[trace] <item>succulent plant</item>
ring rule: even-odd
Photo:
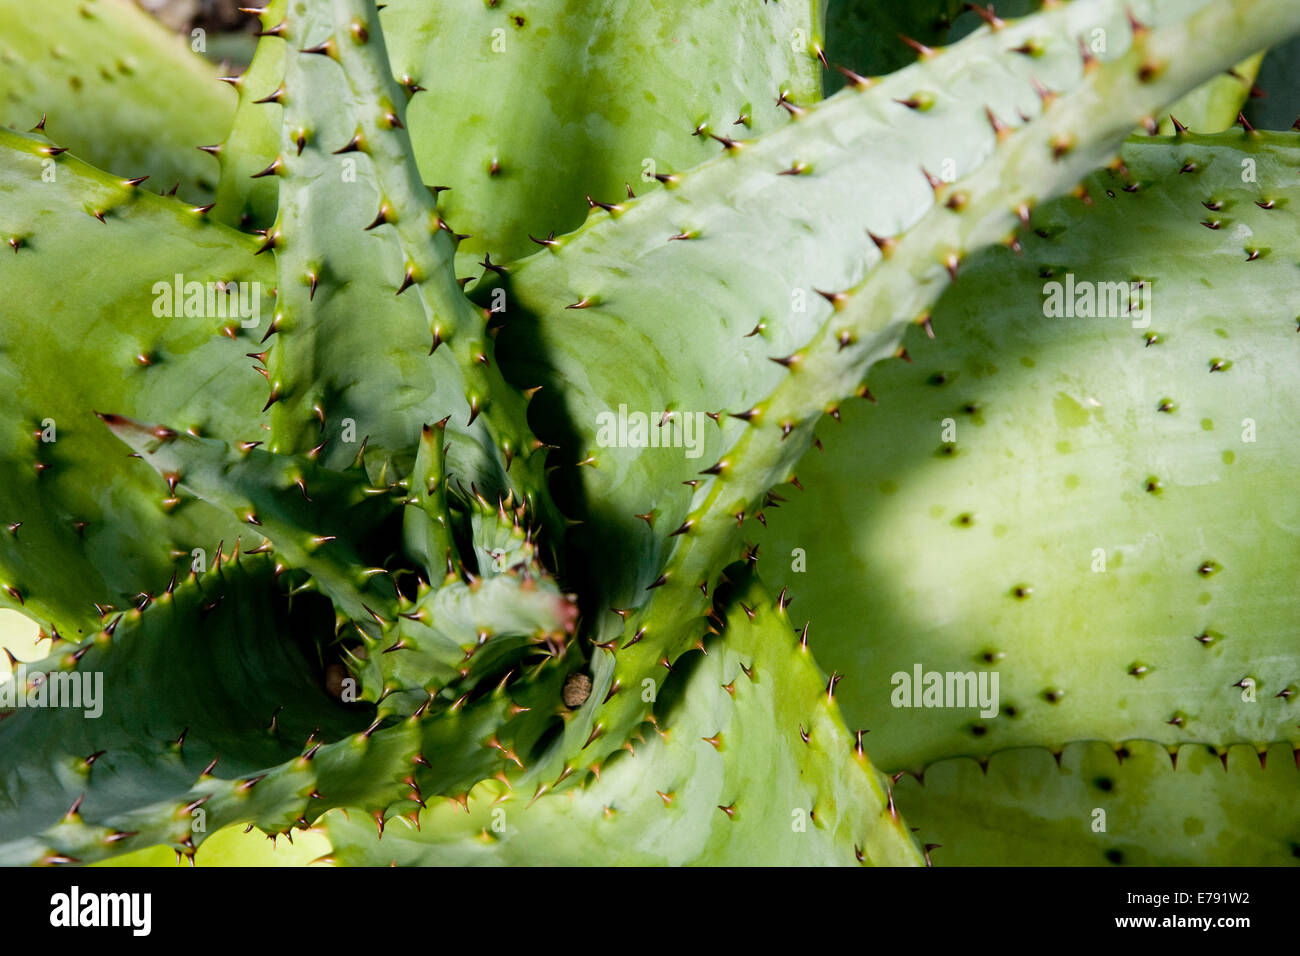
[[[975,4],[715,0],[417,3],[411,0],[270,0],[249,68],[225,78],[123,1],[55,2],[39,24],[5,0],[0,48],[0,280],[0,380],[10,396],[0,422],[0,603],[30,618],[50,645],[0,688],[0,863],[77,865],[165,846],[193,862],[206,838],[234,825],[277,836],[324,829],[333,863],[925,864],[1283,863],[1300,855],[1296,770],[1300,516],[1291,487],[1300,263],[1300,133],[1256,131],[1242,112],[1264,49],[1300,32],[1292,0],[1074,0],[1007,17]]]

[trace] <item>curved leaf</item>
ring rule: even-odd
[[[1000,249],[976,261],[934,311],[934,341],[916,333],[905,343],[910,358],[873,369],[868,385],[880,405],[856,404],[819,428],[822,446],[798,466],[805,491],[771,512],[759,564],[813,615],[812,646],[824,665],[844,671],[845,711],[872,731],[873,752],[883,767],[912,769],[945,756],[1095,738],[1116,742],[1141,736],[1164,744],[1296,741],[1300,659],[1293,639],[1300,608],[1292,583],[1300,573],[1300,512],[1292,494],[1299,459],[1290,437],[1300,406],[1291,382],[1299,356],[1295,303],[1300,297],[1296,213],[1300,136],[1236,133],[1131,143],[1124,153],[1130,179],[1103,172],[1088,181],[1089,207],[1073,199],[1039,211],[1019,257]],[[917,664],[926,672],[1000,674],[1000,712],[907,706]],[[1140,279],[1148,312],[1114,313],[1114,290],[1126,301]],[[1070,314],[1051,318],[1053,296],[1070,303]]]

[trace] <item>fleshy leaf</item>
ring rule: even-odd
[[[215,68],[129,0],[42,0],[38,9],[23,0],[1,0],[0,5],[0,125],[27,129],[45,116],[45,132],[86,162],[126,177],[149,176],[148,188],[162,192],[177,187],[177,194],[193,203],[209,202],[218,181],[217,163],[195,148],[219,141],[231,124],[235,97],[219,80]]]
[[[1128,178],[1106,171],[1087,181],[1090,206],[1071,199],[1036,213],[1020,258],[998,249],[970,265],[960,284],[934,310],[934,341],[915,333],[905,343],[911,362],[885,362],[867,380],[879,406],[858,403],[818,428],[824,453],[810,453],[798,467],[805,490],[771,512],[759,565],[813,611],[812,644],[822,663],[861,678],[844,692],[846,713],[873,731],[874,756],[886,769],[914,769],[941,757],[1092,738],[1116,742],[1141,736],[1164,744],[1297,741],[1296,691],[1300,677],[1294,634],[1300,603],[1292,584],[1300,573],[1300,509],[1292,492],[1300,460],[1290,438],[1300,405],[1289,383],[1300,356],[1295,303],[1300,300],[1296,208],[1300,136],[1235,133],[1134,142],[1124,152]],[[926,672],[1000,674],[1000,712],[896,705],[911,701],[917,664]]]
[[[431,797],[460,795],[502,764],[497,730],[513,712],[539,710],[540,695],[559,699],[558,683],[503,684],[465,705],[393,720],[375,719],[373,706],[330,700],[314,636],[332,631],[329,609],[291,603],[278,595],[273,560],[262,555],[236,557],[159,595],[153,603],[112,618],[102,632],[27,668],[27,684],[45,675],[45,700],[77,690],[91,707],[33,706],[34,689],[0,723],[0,747],[7,757],[0,771],[0,865],[89,862],[160,843],[191,855],[207,835],[229,825],[251,823],[272,834],[306,828],[333,806],[370,813],[380,827],[387,817],[410,813]],[[139,674],[177,693],[140,694]]]
[[[543,489],[541,480],[523,481],[523,470],[540,474],[539,445],[528,430],[524,398],[502,380],[486,325],[492,314],[471,304],[463,295],[452,271],[454,242],[418,174],[405,130],[405,94],[391,76],[373,3],[340,2],[291,11],[270,39],[292,44],[286,58],[280,154],[264,172],[280,180],[279,213],[261,248],[276,251],[278,298],[268,365],[272,414],[271,449],[297,455],[325,442],[322,460],[337,467],[354,458],[362,440],[393,464],[396,478],[411,468],[410,452],[423,425],[450,415],[448,468],[457,481],[494,497],[512,492],[519,500],[531,500]]]
[[[395,605],[396,591],[381,563],[389,557],[385,550],[376,552],[373,541],[366,541],[398,507],[386,487],[369,487],[359,461],[349,472],[330,471],[310,459],[276,455],[248,445],[232,447],[223,441],[193,437],[161,425],[146,425],[113,415],[101,416],[112,432],[160,474],[179,507],[183,491],[247,526],[248,548],[271,549],[285,566],[309,572],[313,584],[330,598],[338,613],[355,621],[370,619],[368,601],[383,610]]]
[[[0,519],[10,530],[0,535],[0,601],[76,638],[98,620],[92,604],[129,606],[135,594],[164,587],[178,561],[188,566],[201,548],[209,561],[228,531],[233,544],[237,524],[198,514],[168,515],[153,481],[126,459],[121,445],[95,420],[94,411],[108,409],[148,419],[165,418],[181,429],[255,438],[263,389],[243,360],[270,319],[271,272],[252,253],[256,241],[210,221],[201,210],[150,193],[80,162],[44,137],[0,132],[0,238],[6,243],[0,269],[6,300],[0,315],[0,385],[6,394],[0,448],[6,477],[0,484]]]
[[[472,234],[464,247],[506,263],[535,249],[530,239],[577,229],[596,202],[622,202],[630,189],[639,196],[658,187],[655,175],[695,165],[711,156],[712,135],[749,137],[779,125],[779,96],[801,105],[820,99],[822,42],[818,0],[793,0],[757,5],[747,0],[671,0],[649,4],[635,0],[523,0],[506,5],[475,3],[453,6],[396,0],[381,12],[394,74],[409,90],[418,87],[407,112],[416,157],[428,183],[451,187],[441,201],[444,213],[460,232]],[[503,102],[517,115],[535,118],[529,122],[500,122]],[[654,79],[628,82],[637,75]]]
[[[419,829],[391,826],[377,842],[373,832],[335,814],[327,818],[335,863],[417,865],[585,865],[598,862],[638,865],[787,865],[794,861],[811,865],[906,865],[920,862],[918,849],[889,797],[888,787],[843,726],[831,693],[838,681],[819,672],[780,605],[774,605],[754,578],[741,579],[725,611],[725,631],[679,661],[656,692],[655,719],[627,747],[607,759],[580,787],[556,793],[510,790],[494,779],[478,785],[463,803],[439,802],[420,814]],[[643,695],[645,688],[627,687],[618,693]]]

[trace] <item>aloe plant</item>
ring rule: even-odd
[[[1075,0],[1011,18],[941,2],[917,4],[898,45],[879,42],[899,16],[868,2],[481,3],[462,9],[397,0],[271,0],[249,70],[224,78],[111,0],[89,0],[36,27],[5,2],[0,19],[25,24],[0,46],[0,230],[4,287],[0,603],[32,619],[49,651],[0,688],[0,855],[4,864],[87,864],[163,846],[194,862],[206,837],[236,825],[277,836],[324,829],[333,863],[924,864],[1080,862],[1285,862],[1300,848],[1294,792],[1297,528],[1287,424],[1295,419],[1297,134],[1235,124],[1265,48],[1300,32],[1300,10],[1286,0]],[[129,34],[120,69],[53,83],[97,43],[85,21]],[[146,80],[181,56],[186,80],[168,91]],[[158,131],[146,158],[130,148],[145,127]]]

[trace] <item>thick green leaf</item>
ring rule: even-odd
[[[415,811],[427,797],[464,795],[470,786],[498,771],[512,750],[532,746],[536,720],[511,737],[499,737],[501,727],[516,713],[543,715],[544,702],[558,702],[561,672],[552,668],[541,679],[500,685],[470,702],[398,719],[374,719],[374,707],[332,700],[317,648],[334,632],[329,606],[281,598],[271,557],[240,556],[161,593],[153,603],[112,618],[101,633],[26,668],[23,704],[0,719],[0,864],[89,862],[161,843],[191,855],[208,834],[230,825],[251,823],[272,834],[305,828],[334,806],[365,812],[381,826],[386,818]],[[36,682],[42,682],[47,703],[57,687],[61,706],[37,706]],[[141,674],[166,692],[140,693]]]
[[[374,534],[398,506],[383,487],[369,487],[360,463],[345,473],[325,469],[311,459],[277,455],[246,445],[232,447],[221,440],[198,438],[161,425],[146,425],[113,415],[104,415],[106,426],[162,477],[178,508],[185,495],[206,503],[248,526],[249,548],[273,549],[281,563],[310,573],[311,585],[329,596],[338,614],[353,620],[368,620],[371,613],[367,601],[385,611],[396,603],[396,591],[381,563],[389,558],[388,544]]]
[[[102,631],[75,647],[56,645],[50,658],[27,664],[24,683],[13,683],[5,690],[23,695],[24,707],[5,696],[0,725],[0,858],[10,863],[32,861],[50,852],[83,860],[156,842],[128,837],[104,840],[110,833],[140,829],[113,823],[137,808],[171,799],[177,802],[155,815],[157,826],[181,834],[206,817],[174,812],[207,764],[218,756],[221,776],[250,774],[297,756],[313,731],[326,741],[365,727],[366,717],[329,700],[305,645],[293,640],[284,601],[274,601],[273,569],[268,558],[241,558],[247,571],[230,563],[159,594],[151,605],[111,617]],[[37,674],[44,674],[47,705],[61,687],[63,706],[30,707]],[[78,820],[59,821],[78,800]],[[75,828],[78,849],[60,841]],[[141,674],[158,692],[141,693]],[[85,835],[80,827],[93,825],[105,832]],[[76,700],[68,688],[76,688],[82,706],[67,706]],[[310,619],[298,614],[299,627]]]
[[[410,466],[422,426],[448,417],[448,467],[455,479],[490,496],[511,494],[531,503],[544,492],[536,441],[527,428],[525,399],[502,379],[486,324],[491,314],[466,300],[453,274],[453,240],[416,168],[405,126],[405,95],[389,73],[384,40],[372,2],[340,2],[291,11],[267,42],[288,43],[280,153],[265,173],[280,180],[279,211],[262,248],[276,251],[277,301],[269,363],[272,450],[299,455],[325,443],[322,460],[339,468],[355,457],[364,441],[403,474]]]
[[[433,804],[419,816],[419,829],[391,826],[378,841],[373,829],[333,815],[327,821],[335,861],[348,864],[453,865],[686,865],[906,865],[920,862],[916,844],[894,808],[885,783],[854,744],[827,689],[835,684],[817,669],[781,607],[772,604],[755,578],[740,581],[727,607],[725,632],[678,662],[661,686],[627,687],[617,693],[653,695],[655,721],[577,787],[554,793],[510,790],[495,780],[479,784],[464,801]]]
[[[507,262],[533,249],[528,237],[568,232],[579,226],[591,208],[588,199],[614,203],[656,188],[654,175],[692,166],[712,155],[710,134],[747,137],[780,126],[779,94],[803,105],[820,98],[822,37],[817,0],[793,0],[757,5],[749,0],[518,0],[512,3],[431,4],[414,0],[395,0],[381,13],[394,73],[406,86],[428,88],[412,98],[408,111],[414,150],[427,183],[452,187],[442,200],[444,212],[459,232],[472,234],[465,247]],[[505,103],[517,122],[502,114]]]
[[[220,141],[231,124],[235,95],[217,79],[217,70],[189,47],[199,39],[175,36],[128,0],[44,0],[37,6],[23,0],[0,0],[0,126],[28,129],[47,115],[45,129],[55,141],[90,163],[126,177],[150,176],[149,188],[164,192],[179,184],[178,194],[193,202],[208,202],[217,184],[217,163],[195,148]]]
[[[249,67],[233,80],[239,100],[228,133],[220,142],[212,140],[221,169],[212,216],[220,221],[250,229],[264,229],[274,223],[278,199],[278,181],[271,176],[256,176],[274,160],[278,152],[283,109],[276,94],[284,79],[285,44],[273,36],[259,41]],[[268,30],[283,21],[287,4],[286,0],[269,0],[262,9],[259,20],[261,29]]]
[[[933,313],[934,341],[916,333],[905,343],[911,360],[881,364],[868,380],[878,405],[853,404],[818,429],[825,452],[810,453],[798,468],[805,491],[770,512],[759,566],[791,592],[813,620],[811,644],[823,665],[845,671],[844,700],[849,719],[871,728],[875,757],[885,768],[917,768],[940,757],[1095,738],[1116,742],[1141,736],[1165,744],[1297,741],[1300,660],[1294,637],[1300,617],[1300,508],[1292,491],[1300,459],[1291,437],[1300,402],[1292,383],[1300,352],[1297,329],[1300,136],[1235,132],[1213,137],[1134,141],[1124,152],[1131,180],[1106,172],[1088,180],[1089,207],[1074,199],[1039,210],[1020,256],[999,249],[973,263]],[[918,664],[926,671],[1000,675],[999,712],[897,705],[894,674],[912,677]],[[1106,317],[1049,317],[1053,283],[1077,283],[1076,299],[1114,282],[1126,300],[1136,279],[1147,283],[1149,313]]]
[[[128,606],[135,594],[164,587],[177,561],[211,560],[222,537],[232,546],[239,526],[214,511],[195,509],[169,515],[154,480],[126,459],[122,447],[95,418],[96,409],[168,421],[182,429],[256,441],[265,387],[243,358],[270,322],[273,277],[263,260],[253,258],[256,241],[209,221],[200,211],[149,193],[62,154],[48,140],[0,131],[0,236],[7,244],[0,260],[0,285],[7,291],[0,313],[0,386],[6,395],[0,441],[5,480],[0,483],[0,518],[11,530],[0,535],[0,600],[74,637],[95,618],[92,602]]]

